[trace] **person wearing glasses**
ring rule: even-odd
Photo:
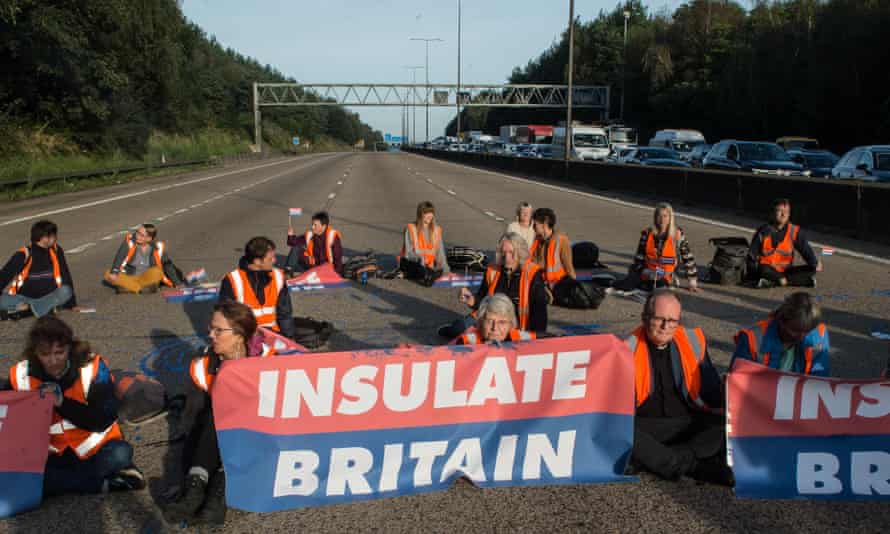
[[[729,369],[738,358],[754,361],[778,370],[817,376],[830,376],[829,350],[830,346],[826,325],[821,322],[821,310],[807,292],[796,292],[787,296],[782,304],[768,318],[758,322],[753,327],[741,330],[735,337],[736,346]]]
[[[478,312],[477,326],[471,327],[455,340],[458,345],[473,345],[478,344],[522,341],[536,339],[536,333],[518,329],[516,315],[513,303],[509,297],[499,293],[482,298]]]
[[[685,475],[697,480],[728,486],[735,485],[732,471],[726,464],[724,433],[725,429],[724,402],[721,380],[709,357],[705,338],[701,329],[684,327],[681,323],[682,306],[677,296],[670,289],[657,289],[647,298],[642,315],[642,323],[626,341],[634,357],[636,405],[634,424],[634,444],[629,472],[644,469],[668,480],[676,480]]]
[[[134,233],[126,235],[114,258],[110,269],[104,273],[104,280],[116,288],[118,293],[147,293],[156,292],[161,284],[170,287],[184,284],[180,274],[170,259],[166,245],[163,241],[156,240],[157,230],[155,225],[147,223],[139,226]]]

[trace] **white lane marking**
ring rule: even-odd
[[[493,212],[489,211],[484,211],[485,214],[491,217],[495,217],[496,216]]]
[[[118,235],[125,235],[129,234],[129,230],[123,230],[118,232]]]
[[[228,172],[167,185],[115,196],[99,200],[24,216],[0,223],[1,227],[58,214],[96,206],[157,192],[203,182],[243,172],[247,172],[285,163],[294,163],[289,159],[283,161],[275,162],[243,169],[238,169]],[[324,158],[314,159],[310,164],[294,169],[290,169],[284,173],[301,169],[335,157],[329,156]]]
[[[203,205],[203,203],[198,203],[190,206],[190,209],[194,209],[199,207]]]
[[[433,183],[432,179],[428,178],[427,177],[426,181],[431,184]]]
[[[115,238],[117,234],[112,234],[105,236],[100,239],[101,241],[105,241],[110,240]]]
[[[496,221],[500,222],[504,222],[505,220],[505,218],[498,216],[497,218],[496,216]]]
[[[189,211],[189,209],[187,208],[183,208],[174,212],[174,215],[179,214],[185,213]]]
[[[160,222],[166,220],[169,216],[167,215],[163,215],[165,216],[160,216],[155,218],[155,220]]]
[[[243,188],[238,188],[234,189],[234,192],[238,192],[242,191]]]
[[[85,250],[96,245],[95,241],[94,242],[86,243],[77,247],[74,248],[67,251],[68,254],[77,254],[84,251]]]
[[[456,195],[456,192],[452,191],[454,190],[449,189],[447,190],[448,194],[452,195]]]
[[[336,194],[334,193],[332,193],[327,196],[329,197],[327,198],[332,199],[336,197]]]
[[[338,180],[337,185],[342,185],[343,183],[343,181],[339,181]]]
[[[652,206],[631,202],[555,185],[537,182],[500,173],[442,160],[435,160],[440,162],[499,177],[540,187],[583,196],[623,206],[630,207],[651,212]],[[836,255],[843,255],[858,259],[866,260],[885,265],[890,265],[890,259],[863,253],[848,249],[836,247],[821,242],[811,241],[811,246],[834,248]],[[722,228],[746,232],[752,234],[757,230],[753,228],[742,226],[694,215],[685,214],[675,211],[675,216],[689,220]]]

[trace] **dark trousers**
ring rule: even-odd
[[[657,288],[669,287],[669,283],[664,278],[660,278],[656,280],[643,280],[640,271],[632,269],[628,272],[628,276],[623,279],[613,282],[612,287],[622,291],[631,291],[636,289],[640,289],[646,291],[652,291]]]
[[[208,404],[199,414],[186,442],[185,451],[186,458],[184,464],[187,472],[190,467],[200,467],[205,469],[210,476],[221,467],[221,461],[211,406],[208,399]]]
[[[696,414],[691,416],[669,418],[635,417],[634,426],[634,444],[632,458],[639,466],[664,478],[672,480],[691,472],[699,461],[718,457],[725,454],[725,420],[722,416],[706,414]]]
[[[792,266],[786,269],[784,273],[777,271],[771,267],[766,265],[759,265],[757,271],[757,277],[768,280],[778,285],[782,277],[787,278],[789,286],[809,287],[811,278],[816,274],[815,268],[805,265]]]
[[[128,442],[120,440],[112,440],[107,443],[93,455],[86,459],[81,460],[69,448],[61,455],[50,454],[46,462],[44,478],[44,492],[48,495],[55,495],[67,493],[98,493],[102,491],[105,480],[119,471],[133,465],[132,460],[133,451],[132,447]]]

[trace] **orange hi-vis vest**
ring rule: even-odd
[[[762,240],[761,252],[759,261],[760,265],[766,265],[771,267],[778,272],[784,272],[793,264],[794,242],[797,238],[799,230],[799,226],[787,223],[785,234],[781,242],[774,244],[772,240],[772,236],[768,234]]]
[[[52,421],[49,430],[50,437],[49,452],[60,455],[69,447],[82,460],[88,458],[94,454],[106,443],[113,440],[122,440],[123,436],[118,423],[114,422],[102,432],[93,432],[79,428],[53,410]],[[98,373],[102,357],[94,354],[92,360],[80,369],[80,379],[75,381],[70,387],[63,392],[64,397],[86,405],[91,385]],[[16,364],[10,369],[9,377],[12,388],[18,391],[37,391],[43,381],[29,375],[29,362],[25,360]]]
[[[753,328],[740,330],[735,339],[737,344],[740,336],[746,336],[752,361],[758,362],[768,367],[773,354],[768,351],[760,352],[763,348],[763,340],[774,319],[774,317],[756,322]],[[810,375],[812,369],[814,358],[814,347],[809,346],[804,349],[804,357],[805,361],[804,374]],[[827,329],[825,323],[819,323],[816,328],[820,336],[824,338]]]
[[[420,257],[425,265],[430,268],[434,268],[437,254],[439,249],[442,236],[441,226],[436,225],[433,232],[432,241],[427,241],[424,232],[418,230],[417,226],[413,223],[409,223],[406,228],[411,238],[415,253]],[[406,251],[403,244],[400,256],[404,258]]]
[[[190,365],[189,370],[190,376],[195,386],[204,391],[210,393],[216,374],[210,372],[210,357],[205,351],[205,355],[193,359]],[[274,348],[263,344],[263,352],[258,356],[262,358],[274,356],[276,352]]]
[[[676,384],[689,404],[703,411],[715,411],[708,407],[700,397],[701,387],[701,373],[700,368],[706,353],[706,341],[701,328],[686,329],[678,325],[671,346],[672,365]],[[640,326],[625,340],[634,355],[636,406],[641,406],[654,391],[655,385],[652,378],[650,354],[645,336],[645,326]]]
[[[138,245],[132,239],[132,235],[128,234],[124,237],[128,247],[128,253],[119,267],[121,272],[125,272],[125,268],[129,263],[135,253],[136,249]],[[155,265],[163,270],[163,264],[162,260],[165,249],[165,243],[161,241],[150,243],[149,246],[153,246],[154,250],[152,255],[155,260]],[[161,282],[168,287],[173,287],[174,285],[172,281],[164,274]]]
[[[529,262],[524,265],[520,273],[519,290],[519,300],[517,312],[520,330],[527,330],[530,316],[530,294],[533,278],[540,268],[537,264]],[[495,294],[497,284],[501,275],[502,266],[497,264],[492,264],[486,269],[485,278],[487,284],[489,296]]]
[[[558,282],[567,275],[567,272],[562,264],[560,251],[564,245],[568,246],[568,238],[563,234],[558,234],[558,236],[551,236],[548,243],[545,258],[545,266],[546,270],[544,274],[545,281],[552,286]],[[532,244],[530,250],[530,255],[534,255],[541,242],[537,237]]]
[[[325,250],[327,262],[333,264],[334,263],[332,248],[334,239],[340,235],[339,232],[329,227],[325,232]],[[313,234],[311,230],[305,233],[306,247],[303,254],[310,266],[315,266],[316,262],[314,252]]]
[[[678,230],[675,243],[675,237],[667,236],[664,243],[660,255],[656,247],[654,233],[650,230],[647,237],[645,253],[646,257],[645,262],[645,266],[641,274],[642,279],[648,281],[653,280],[664,279],[669,285],[672,281],[674,272],[678,263],[677,252],[677,245],[680,235]]]
[[[269,328],[277,332],[281,331],[277,323],[276,306],[279,293],[285,284],[285,277],[282,270],[275,268],[269,274],[271,281],[265,287],[263,304],[260,303],[252,288],[246,272],[241,269],[234,270],[227,274],[231,286],[236,300],[250,307],[254,314],[258,325]]]
[[[464,345],[470,345],[483,344],[481,332],[476,326],[470,328],[458,338],[458,343]],[[536,333],[513,328],[509,331],[508,338],[510,342],[528,341],[536,339]]]
[[[9,287],[8,294],[15,295],[24,284],[29,275],[33,260],[30,247],[23,247],[17,250],[25,255],[25,262],[21,272],[15,277]],[[62,279],[60,266],[57,255],[55,246],[48,249],[53,269],[53,278],[57,287],[61,287],[62,283]]]

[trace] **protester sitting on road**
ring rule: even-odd
[[[527,202],[523,201],[519,203],[516,212],[516,219],[508,224],[505,233],[517,233],[523,237],[530,248],[535,239],[535,232],[532,220],[533,207]]]
[[[533,225],[535,233],[535,239],[532,243],[529,250],[533,261],[542,268],[544,279],[551,290],[565,277],[575,279],[576,275],[573,265],[571,245],[568,236],[556,230],[556,214],[551,208],[538,208],[533,213]]]
[[[735,337],[736,346],[730,368],[737,358],[747,359],[783,371],[820,376],[830,376],[829,350],[830,346],[826,325],[820,321],[821,311],[818,305],[807,292],[796,292],[787,296],[782,304],[767,319],[760,321],[753,327],[739,331]]]
[[[782,198],[773,202],[773,220],[759,228],[752,238],[747,261],[749,277],[756,282],[758,288],[765,288],[777,286],[789,286],[816,287],[815,273],[822,271],[823,266],[810,245],[805,232],[798,226],[790,223],[790,215],[791,207],[790,200]],[[795,250],[801,255],[806,265],[792,265]]]
[[[456,344],[465,345],[471,345],[489,343],[497,343],[507,341],[519,341],[536,339],[535,333],[518,329],[515,308],[510,298],[503,294],[498,293],[483,298],[480,304],[478,312],[477,326],[472,326],[456,339]]]
[[[404,234],[403,242],[399,258],[399,267],[408,279],[420,279],[430,286],[439,276],[451,272],[447,262],[441,227],[435,222],[435,209],[432,203],[428,201],[423,201],[417,205],[415,222],[407,225]]]
[[[17,319],[31,312],[39,318],[58,308],[77,309],[73,283],[62,247],[57,242],[58,226],[47,219],[35,223],[31,229],[31,245],[20,248],[9,259],[0,272],[0,289],[4,290],[0,296],[0,320]]]
[[[44,474],[44,493],[51,495],[66,493],[96,493],[141,489],[145,487],[144,475],[133,465],[133,448],[124,438],[118,423],[118,402],[115,396],[114,380],[107,362],[100,356],[92,352],[89,344],[74,337],[72,329],[62,320],[50,315],[38,319],[30,331],[22,360],[10,368],[8,382],[4,388],[20,391],[39,391],[50,396],[54,402],[50,434],[49,451]]]
[[[288,228],[287,245],[292,247],[288,257],[286,265],[288,270],[295,271],[298,265],[305,269],[309,269],[325,263],[331,263],[337,273],[342,274],[343,269],[341,233],[330,227],[330,218],[328,212],[322,211],[312,215],[311,228],[304,234],[297,237],[292,226]]]
[[[669,203],[658,203],[654,210],[652,226],[642,231],[633,263],[626,278],[613,284],[614,289],[627,291],[638,289],[651,291],[656,288],[679,285],[677,268],[681,263],[688,281],[688,289],[694,292],[698,291],[697,266],[690,246],[682,229],[676,226],[673,208]]]
[[[259,325],[268,328],[294,340],[295,332],[290,297],[283,270],[275,268],[276,250],[275,243],[265,237],[254,237],[247,242],[237,268],[226,275],[220,285],[219,300],[229,299],[245,304],[253,311]]]
[[[687,328],[681,325],[681,303],[675,294],[667,289],[656,289],[646,300],[642,316],[642,324],[626,339],[634,358],[635,370],[636,411],[634,421],[634,444],[629,471],[645,469],[665,479],[675,480],[685,475],[697,480],[730,486],[734,485],[732,470],[726,465],[724,402],[720,378],[709,357],[704,333],[698,328]]]
[[[468,288],[460,288],[459,300],[475,311],[478,310],[484,298],[498,293],[506,295],[514,305],[518,329],[540,334],[546,331],[548,319],[547,303],[548,299],[546,286],[543,280],[543,270],[534,263],[529,261],[529,253],[524,239],[517,233],[507,233],[500,238],[494,263],[488,266],[475,296]],[[443,337],[453,338],[459,335],[475,323],[476,312],[449,324],[440,327],[439,334]]]
[[[146,223],[139,226],[133,234],[126,235],[113,260],[111,268],[104,273],[104,279],[119,292],[132,293],[148,293],[157,292],[160,283],[170,287],[184,284],[181,276],[169,256],[166,244],[162,241],[157,240],[157,227],[152,224]]]
[[[208,329],[210,344],[203,354],[192,360],[190,367],[191,381],[187,381],[185,405],[175,437],[184,438],[183,459],[188,469],[179,499],[164,508],[164,516],[172,523],[176,524],[197,517],[198,521],[224,524],[226,515],[225,492],[225,474],[223,470],[219,451],[210,395],[215,377],[222,362],[255,356],[251,348],[251,340],[257,330],[257,322],[251,309],[243,304],[228,300],[215,304]]]

